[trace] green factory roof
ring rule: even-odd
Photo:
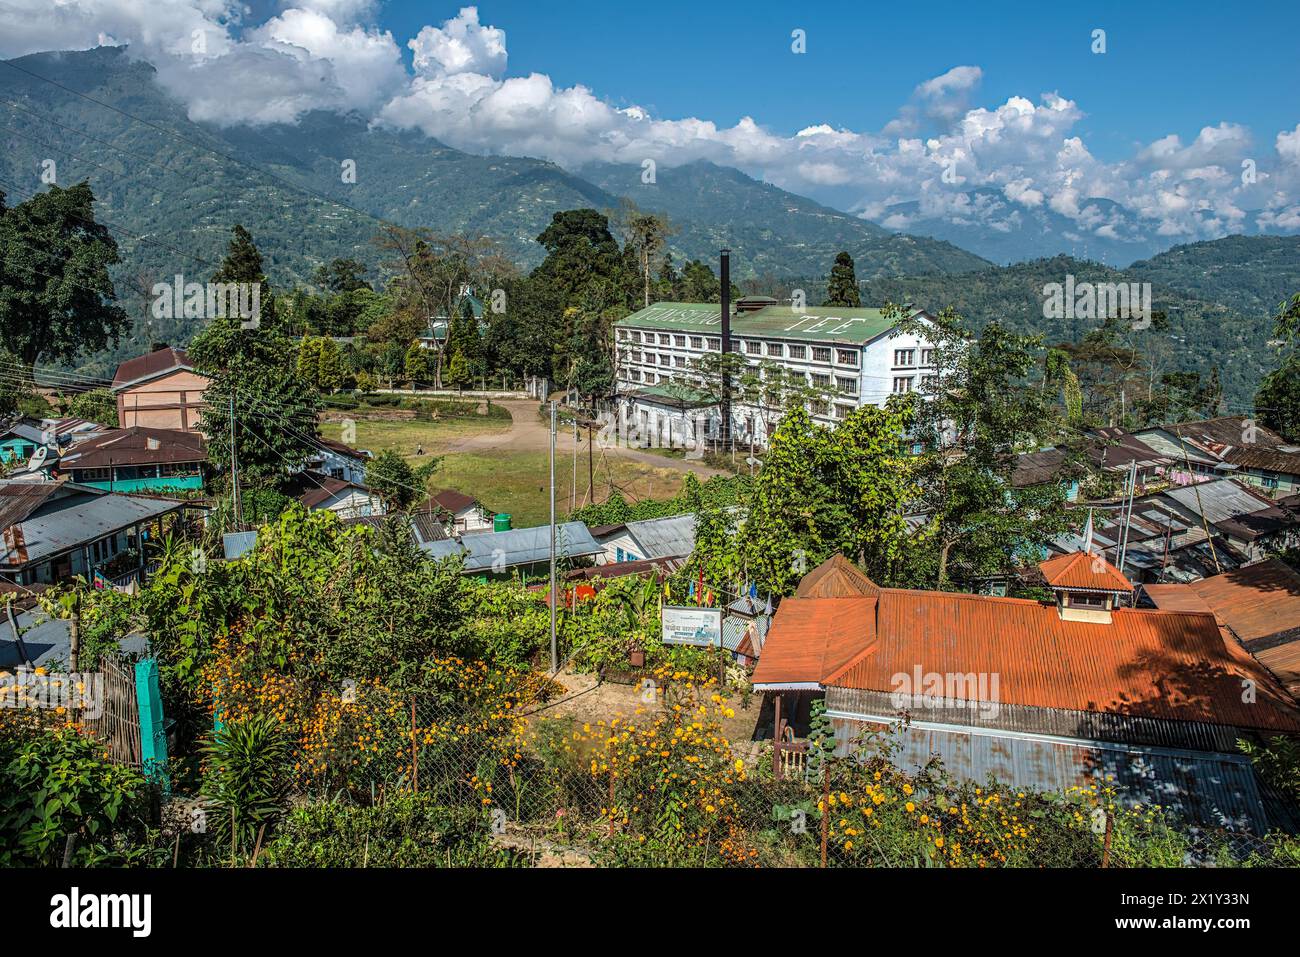
[[[897,325],[884,316],[882,310],[877,308],[813,307],[797,310],[790,306],[768,306],[755,311],[734,313],[731,323],[731,336],[865,344]],[[615,323],[617,327],[700,334],[718,334],[721,330],[721,312],[719,304],[660,302],[643,309]],[[908,309],[908,315],[915,315],[922,310]]]

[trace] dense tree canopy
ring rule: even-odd
[[[0,341],[29,368],[39,360],[58,361],[105,348],[131,326],[128,316],[118,305],[109,267],[120,262],[117,244],[106,227],[95,220],[95,199],[87,181],[65,189],[54,185],[15,206],[6,206],[4,193],[0,191]]]

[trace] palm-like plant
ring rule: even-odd
[[[205,817],[210,832],[218,839],[218,847],[230,846],[232,857],[241,850],[250,852],[260,829],[273,827],[287,803],[287,765],[290,752],[289,742],[277,721],[269,716],[254,716],[231,722],[218,730],[202,749],[207,765],[202,791],[205,801]]]

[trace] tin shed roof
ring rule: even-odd
[[[681,515],[626,522],[626,528],[640,546],[645,558],[654,559],[689,556],[694,549],[696,516],[693,512]]]
[[[463,557],[465,572],[491,571],[549,561],[550,539],[549,525],[498,532],[487,532],[465,536],[460,539],[425,542],[420,546],[424,552],[437,560],[459,554]],[[603,549],[591,536],[586,525],[581,522],[569,522],[556,525],[556,558],[576,558],[604,553]]]

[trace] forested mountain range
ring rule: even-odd
[[[190,122],[183,107],[156,84],[151,66],[129,58],[121,47],[39,55],[12,61],[23,69],[57,81],[57,86],[15,69],[0,69],[0,186],[11,205],[43,189],[51,175],[60,185],[89,179],[124,260],[113,272],[120,298],[136,323],[131,335],[93,365],[100,370],[156,341],[184,342],[193,332],[186,320],[156,320],[147,313],[151,286],[179,274],[205,281],[217,267],[236,222],[249,228],[265,259],[268,276],[280,288],[309,282],[317,265],[348,256],[382,271],[385,255],[374,242],[388,223],[491,237],[524,270],[537,264],[545,253],[535,240],[557,211],[590,207],[613,215],[628,201],[669,219],[668,250],[679,269],[688,258],[715,264],[719,247],[732,248],[733,277],[748,289],[788,298],[792,288],[806,288],[816,303],[832,260],[841,249],[853,255],[865,302],[909,299],[934,310],[950,304],[979,324],[996,317],[1044,334],[1049,343],[1079,338],[1088,322],[1044,320],[1042,287],[1071,273],[1080,281],[1151,281],[1157,309],[1169,314],[1169,330],[1150,333],[1148,343],[1171,366],[1221,372],[1227,396],[1244,400],[1272,358],[1267,346],[1277,302],[1300,289],[1300,237],[1233,237],[1170,249],[1120,270],[1068,255],[999,267],[946,241],[896,233],[707,161],[656,170],[651,183],[635,165],[593,164],[574,172],[531,158],[471,155],[417,134],[370,127],[359,117],[311,113],[294,125],[222,128]],[[1035,231],[1059,229],[1060,223],[1026,223],[990,255],[1013,258],[1033,248]],[[1107,252],[1088,247],[1089,260]]]
[[[1257,237],[1234,237],[1174,249],[1123,271],[1065,255],[952,276],[902,277],[870,280],[860,283],[863,302],[910,301],[933,311],[950,306],[979,326],[996,319],[1019,331],[1043,334],[1046,346],[1078,342],[1101,324],[1097,320],[1082,318],[1047,318],[1044,314],[1044,286],[1074,277],[1076,283],[1152,283],[1152,311],[1166,313],[1169,327],[1133,331],[1125,338],[1132,347],[1150,355],[1159,371],[1194,370],[1208,378],[1217,367],[1227,401],[1238,408],[1249,403],[1262,375],[1277,364],[1269,344],[1281,289],[1300,290],[1295,257],[1300,250],[1300,240]],[[1284,244],[1290,244],[1292,260],[1282,264]],[[1276,258],[1274,267],[1251,265]]]
[[[113,229],[124,260],[113,272],[124,303],[138,323],[119,351],[128,355],[152,340],[183,340],[192,332],[185,323],[152,320],[144,309],[153,283],[181,274],[206,281],[219,261],[234,225],[244,224],[262,249],[270,280],[280,287],[308,281],[317,266],[343,256],[382,268],[384,255],[373,244],[385,223],[491,237],[525,270],[540,262],[545,252],[535,241],[557,211],[588,207],[614,214],[627,196],[645,208],[666,212],[673,222],[668,247],[679,269],[691,257],[713,262],[721,245],[732,247],[735,276],[818,271],[841,247],[852,251],[864,275],[919,274],[984,267],[987,262],[941,241],[899,235],[729,170],[703,165],[679,171],[661,170],[657,188],[607,168],[597,184],[548,162],[529,158],[471,155],[417,134],[368,127],[359,117],[311,113],[294,125],[224,128],[192,123],[183,108],[155,82],[153,67],[129,57],[121,47],[36,55],[13,61],[21,70],[0,69],[0,186],[13,204],[44,189],[49,178],[62,185],[89,179],[103,220]]]

